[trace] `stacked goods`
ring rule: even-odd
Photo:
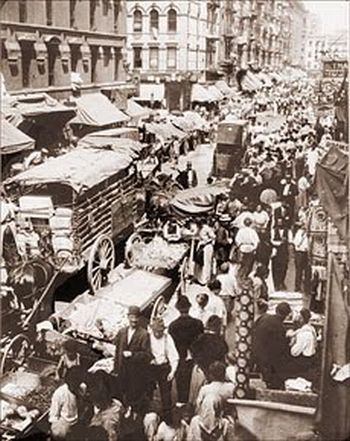
[[[99,339],[103,339],[112,340],[119,329],[127,324],[127,308],[114,302],[102,299],[93,298],[92,302],[85,304],[77,304],[75,309],[72,313],[65,317],[69,324],[69,330],[75,332]]]
[[[161,269],[172,270],[177,266],[184,256],[187,250],[187,245],[182,243],[176,244],[167,242],[167,241],[159,236],[155,236],[150,242],[146,243],[142,242],[134,243],[130,251],[130,262],[133,267],[151,270]]]

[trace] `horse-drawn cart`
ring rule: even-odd
[[[103,149],[87,149],[79,148],[56,158],[50,159],[44,163],[20,174],[6,182],[6,189],[12,200],[19,204],[18,224],[23,231],[24,241],[29,253],[33,255],[39,255],[50,258],[57,268],[64,262],[62,273],[72,274],[87,264],[88,282],[93,293],[107,282],[108,273],[113,269],[115,260],[114,241],[122,237],[136,218],[136,196],[137,176],[132,153],[128,154],[125,149],[121,152]],[[29,243],[28,238],[36,238]]]

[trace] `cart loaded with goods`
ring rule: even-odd
[[[107,282],[107,275],[113,269],[115,256],[114,243],[127,235],[137,217],[137,173],[134,163],[135,153],[129,146],[115,150],[100,148],[78,148],[58,157],[49,159],[44,163],[34,167],[6,181],[6,190],[12,201],[18,205],[17,222],[22,248],[26,250],[28,256],[39,256],[50,261],[62,273],[68,276],[80,270],[86,265],[89,284],[92,292],[96,291]]]

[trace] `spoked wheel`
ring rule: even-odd
[[[156,319],[163,318],[164,315],[166,311],[167,307],[165,300],[163,296],[160,296],[156,301],[154,304],[151,315],[150,320],[151,322]]]
[[[101,235],[95,242],[91,250],[88,262],[87,272],[88,280],[91,290],[94,294],[102,287],[107,283],[108,279],[108,275],[114,267],[115,263],[115,252],[114,245],[112,240],[109,236],[105,235]]]
[[[0,367],[0,376],[8,372],[16,369],[24,364],[31,350],[31,344],[29,339],[23,334],[19,334],[13,338],[5,348],[1,358]]]

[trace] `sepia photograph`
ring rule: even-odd
[[[350,441],[350,175],[349,112],[350,0],[0,0],[0,177],[0,441]]]

